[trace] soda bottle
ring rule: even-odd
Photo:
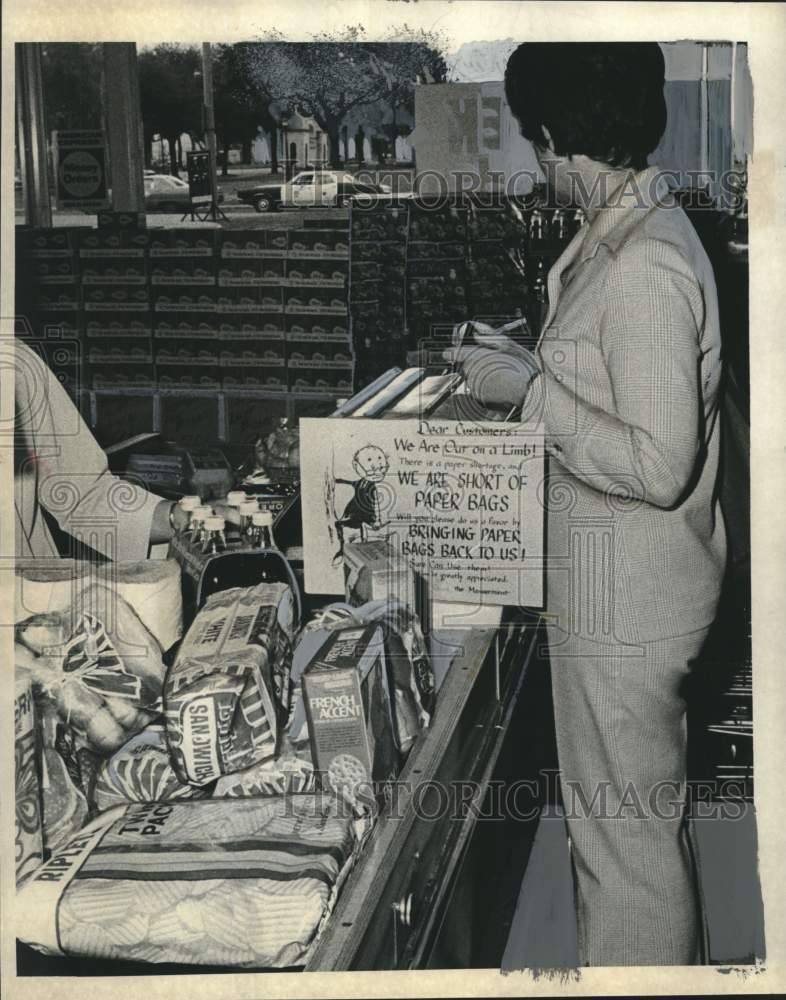
[[[213,511],[211,507],[206,505],[201,505],[194,509],[191,514],[188,537],[189,542],[201,549],[205,534],[205,522],[206,518],[213,515]]]
[[[257,511],[252,517],[252,523],[250,541],[251,546],[256,549],[272,549],[277,548],[273,534],[273,514],[269,511]]]
[[[231,491],[227,494],[225,502],[227,506],[239,508],[241,504],[245,502],[249,499],[247,495],[244,491]]]
[[[244,543],[250,543],[251,538],[252,518],[259,510],[258,502],[255,500],[247,500],[239,506],[240,521],[239,528],[241,538]]]
[[[204,523],[205,531],[205,535],[201,550],[203,555],[213,555],[225,552],[227,547],[225,533],[225,521],[223,517],[215,515],[211,515],[206,518]]]
[[[188,519],[178,533],[179,536],[188,536],[193,512],[196,509],[201,505],[201,500],[199,496],[189,495],[181,498],[178,502],[178,507],[188,515]]]

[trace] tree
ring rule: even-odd
[[[146,150],[154,133],[158,133],[166,140],[169,148],[171,173],[179,176],[177,148],[178,137],[183,133],[203,134],[202,113],[201,56],[195,48],[171,44],[161,44],[152,49],[140,52],[138,59],[140,95]]]
[[[406,26],[383,41],[369,44],[371,64],[382,79],[384,100],[391,115],[385,129],[395,154],[395,138],[402,133],[398,118],[401,109],[414,118],[414,101],[415,85],[446,82],[448,66],[443,54],[447,43],[442,35],[434,31],[414,30]]]
[[[248,44],[246,56],[246,66],[250,77],[262,93],[282,107],[312,115],[328,136],[330,162],[336,166],[340,161],[340,130],[350,112],[360,106],[378,99],[382,80],[371,64],[367,49],[361,42],[363,27],[349,27],[335,36],[323,34],[314,37],[313,41],[296,43],[274,40]]]
[[[102,62],[102,45],[90,43],[47,43],[42,48],[42,66],[43,92],[47,131],[73,129],[94,129],[103,127],[103,116],[101,94]]]
[[[269,101],[256,85],[247,71],[248,55],[248,43],[216,46],[213,76],[216,129],[219,148],[223,148],[222,172],[225,177],[228,173],[229,147],[233,142],[243,143],[243,157],[245,162],[251,162],[251,144],[261,125],[271,136],[274,147],[277,124],[270,112]]]
[[[387,131],[392,141],[398,133],[397,114],[402,107],[414,110],[414,87],[418,78],[430,82],[445,79],[444,40],[435,32],[415,31],[405,26],[399,33],[382,42],[364,42],[364,28],[350,26],[337,33],[315,35],[310,42],[286,42],[273,32],[266,41],[248,44],[245,57],[248,74],[260,90],[279,105],[311,114],[329,137],[331,163],[337,165],[340,160],[341,128],[364,117],[380,118],[379,106],[372,112],[372,106],[381,104],[389,109],[392,119]]]

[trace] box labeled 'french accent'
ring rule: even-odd
[[[383,631],[377,624],[331,631],[301,676],[302,694],[314,767],[321,773],[323,784],[354,801],[371,802],[371,783],[383,783],[396,777],[399,764],[385,660]]]

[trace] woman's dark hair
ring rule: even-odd
[[[647,157],[657,146],[666,126],[666,109],[664,95],[664,57],[658,43],[581,43],[524,43],[513,52],[508,61],[505,74],[505,93],[512,112],[519,121],[522,135],[534,143],[545,145],[543,126],[547,128],[559,156],[582,154],[615,167],[628,166],[641,169],[647,165]]]

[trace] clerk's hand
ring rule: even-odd
[[[461,370],[471,396],[483,405],[498,408],[509,408],[522,405],[532,381],[540,371],[536,356],[501,333],[494,332],[475,336],[476,342],[487,346],[465,346],[444,351],[443,357]]]

